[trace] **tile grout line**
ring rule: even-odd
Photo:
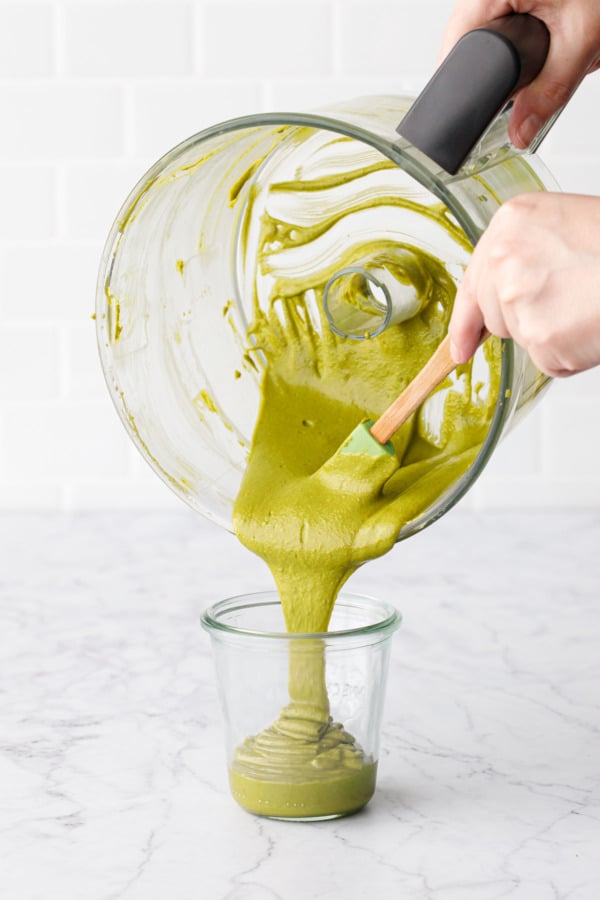
[[[330,18],[332,28],[331,43],[331,55],[332,69],[331,74],[334,79],[343,77],[343,55],[342,32],[342,15],[341,0],[332,0]]]
[[[58,3],[53,5],[53,66],[55,78],[62,80],[66,74],[67,64],[66,15],[66,9],[62,3]]]
[[[135,83],[131,80],[127,82],[121,81],[122,108],[121,115],[123,134],[123,144],[121,160],[131,161],[136,155],[136,122]]]
[[[205,43],[206,25],[204,5],[197,2],[192,4],[190,12],[191,28],[190,27],[191,39],[191,51],[192,55],[191,62],[192,66],[191,77],[196,79],[206,77],[205,68],[206,60]]]
[[[68,221],[66,180],[67,176],[66,169],[66,164],[58,161],[55,165],[55,195],[56,217],[56,239],[59,244],[65,243],[68,238]]]

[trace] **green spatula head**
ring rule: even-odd
[[[379,443],[375,437],[371,434],[370,429],[374,423],[372,420],[365,420],[355,428],[340,448],[339,452],[345,455],[393,456],[395,456],[395,450],[393,444],[389,441],[383,445]]]

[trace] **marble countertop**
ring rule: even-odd
[[[227,790],[222,727],[208,638],[197,622],[202,608],[222,597],[270,586],[269,572],[227,533],[183,510],[175,514],[3,515],[0,521],[0,892],[6,900],[393,900],[596,900],[600,895],[600,514],[480,514],[456,511],[355,575],[350,588],[391,600],[404,613],[404,624],[394,639],[376,796],[357,816],[323,823],[286,823],[253,817],[236,806]]]

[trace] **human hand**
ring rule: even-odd
[[[458,0],[443,37],[441,58],[445,57],[459,39],[467,32],[483,25],[493,19],[513,13],[530,13],[544,22],[550,32],[550,47],[547,59],[539,75],[516,95],[509,123],[509,135],[514,145],[520,148],[528,146],[545,122],[566,103],[585,75],[600,67],[600,3],[596,0],[476,0]]]
[[[507,202],[498,210],[477,245],[457,293],[449,329],[453,356],[457,364],[466,361],[475,352],[484,325],[492,334],[505,338],[511,337],[530,355],[534,363],[542,372],[555,377],[574,374],[600,364],[600,198],[541,192],[521,195]]]

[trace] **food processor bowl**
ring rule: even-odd
[[[467,163],[456,175],[449,175],[400,139],[395,129],[413,102],[410,96],[378,96],[351,101],[314,114],[262,114],[229,121],[203,131],[171,150],[152,167],[127,198],[108,237],[99,272],[96,314],[101,361],[113,401],[129,435],[152,468],[187,504],[231,531],[232,510],[243,477],[259,407],[264,355],[247,331],[257,311],[272,305],[274,288],[302,292],[309,315],[323,328],[323,300],[348,277],[366,277],[377,289],[370,298],[384,302],[371,333],[364,326],[357,336],[369,340],[391,321],[400,321],[414,299],[409,276],[411,251],[425,252],[440,260],[458,285],[474,244],[502,203],[519,193],[557,188],[553,178],[535,154],[516,150],[507,142],[505,117],[496,121]],[[549,383],[524,352],[510,341],[503,341],[498,399],[486,438],[472,466],[420,516],[405,525],[398,537],[405,538],[434,521],[456,503],[479,476],[499,439]],[[480,349],[473,365],[484,373],[485,363]],[[272,229],[265,244],[265,226]]]

